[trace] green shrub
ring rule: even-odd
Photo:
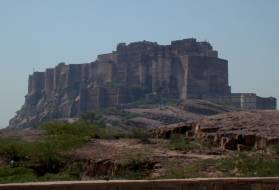
[[[217,166],[219,170],[223,171],[226,175],[233,176],[247,176],[251,177],[255,176],[259,177],[278,176],[279,174],[279,160],[275,158],[270,157],[270,156],[257,153],[253,153],[243,152],[242,153],[238,153],[232,154],[220,160]]]
[[[275,156],[279,156],[279,144],[275,144],[277,145],[273,145],[269,148],[271,148],[271,153],[275,155]]]
[[[143,143],[151,143],[150,141],[148,132],[144,129],[138,128],[136,128],[132,130],[131,133],[130,138],[134,138],[138,139]]]
[[[0,183],[6,183],[19,182],[36,181],[36,176],[31,169],[20,167],[13,168],[6,166],[4,167],[0,167]]]
[[[165,175],[160,178],[169,179],[177,179],[190,178],[203,177],[207,177],[203,172],[209,167],[213,165],[213,166],[216,165],[216,160],[211,159],[207,159],[205,160],[197,161],[183,166],[179,165],[174,165],[167,169],[169,170],[166,171],[166,175]]]
[[[200,173],[199,169],[196,165],[192,164],[194,165],[190,165],[182,167],[173,167],[167,171],[167,174],[161,178],[170,179],[178,179],[187,178],[200,177]]]
[[[171,149],[185,151],[198,150],[202,148],[203,146],[204,145],[200,142],[196,140],[192,140],[186,139],[187,138],[183,135],[173,134],[175,135],[172,135],[169,142],[169,146]]]
[[[25,159],[27,155],[28,149],[28,143],[26,143],[20,140],[12,138],[0,138],[0,155],[7,161],[13,160],[15,161],[19,161]]]
[[[57,174],[46,173],[45,175],[40,177],[35,174],[33,170],[28,168],[22,167],[18,167],[12,168],[7,166],[5,167],[0,167],[0,183],[11,183],[18,182],[16,183],[23,182],[28,182],[45,181],[49,181],[68,180],[76,180],[77,178],[73,176],[66,172],[62,172]]]
[[[66,172],[70,177],[75,179],[80,180],[82,175],[82,163],[78,162],[71,162],[73,163],[69,163],[65,170],[65,174]]]
[[[0,138],[0,155],[13,168],[6,167],[4,168],[0,168],[0,177],[3,182],[19,182],[40,180],[38,181],[56,180],[79,179],[78,172],[73,168],[65,170],[65,166],[72,159],[68,156],[67,152],[82,145],[92,138],[115,138],[116,132],[105,127],[102,123],[102,119],[97,116],[96,117],[91,115],[87,120],[82,119],[72,124],[64,122],[52,122],[44,124],[40,128],[47,135],[40,140],[29,142],[11,138]],[[95,123],[101,124],[101,126],[99,126]],[[90,117],[93,120],[89,120]]]
[[[147,154],[147,152],[135,152],[131,153],[128,153],[125,157],[127,158],[126,159],[121,165],[120,169],[116,172],[114,176],[111,176],[115,179],[143,179],[147,177],[149,172],[152,171],[153,168],[156,163],[148,159]]]
[[[70,135],[82,138],[91,137],[94,132],[96,126],[90,125],[82,121],[79,121],[74,123],[60,122],[50,122],[45,124],[40,127],[43,131],[45,131],[48,136],[53,137],[68,135]]]
[[[61,172],[57,174],[48,173],[43,176],[38,178],[38,181],[66,181],[77,180],[80,178],[77,178],[69,173],[65,172]]]
[[[94,112],[90,112],[83,114],[81,117],[80,121],[83,121],[87,123],[85,124],[93,124],[99,127],[105,127],[105,120],[100,113]]]

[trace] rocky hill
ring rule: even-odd
[[[204,117],[195,121],[189,122],[183,122],[159,127],[152,130],[154,136],[161,138],[170,138],[172,134],[182,134],[187,138],[200,139],[220,148],[230,150],[263,150],[272,145],[279,143],[279,111],[266,110],[264,111],[242,111],[225,113],[207,117]]]
[[[10,129],[0,130],[0,182],[44,181],[53,180],[126,179],[147,179],[205,177],[225,177],[232,176],[236,177],[251,176],[278,176],[279,154],[279,124],[279,111],[244,111],[232,112],[216,105],[212,108],[207,106],[213,104],[202,101],[191,101],[191,110],[199,110],[203,107],[211,113],[219,111],[219,115],[205,116],[198,112],[194,113],[172,106],[159,107],[150,105],[124,109],[111,109],[103,110],[100,118],[95,114],[90,114],[72,123],[58,122],[49,123],[38,129]],[[181,104],[181,107],[190,106]]]
[[[123,43],[118,44],[116,50],[111,53],[99,55],[96,61],[90,63],[65,65],[65,63],[61,63],[54,68],[46,69],[46,72],[35,72],[29,76],[28,89],[24,105],[10,121],[9,127],[16,128],[24,128],[37,127],[40,123],[56,119],[66,119],[79,117],[81,114],[107,107],[125,107],[134,102],[148,103],[162,103],[174,100],[177,102],[193,99],[198,99],[209,100],[216,103],[247,109],[276,109],[276,99],[271,97],[269,98],[262,98],[250,93],[231,93],[228,78],[228,61],[218,57],[218,52],[214,50],[209,42],[199,42],[194,38],[176,41],[172,41],[170,45],[160,45],[156,43],[144,41],[127,44]],[[188,109],[194,112],[199,110],[193,110],[189,104]],[[212,114],[203,109],[205,115]]]
[[[229,93],[230,89],[228,85],[228,70],[227,61],[219,58],[217,53],[208,42],[197,42],[196,39],[186,39],[184,40],[174,41],[169,45],[159,45],[156,43],[144,41],[131,43],[127,45],[123,43],[117,45],[117,51],[107,54],[99,55],[97,60],[91,63],[67,65],[63,63],[59,64],[54,68],[48,69],[44,72],[34,72],[29,78],[28,92],[25,103],[22,108],[10,122],[10,127],[23,128],[36,126],[39,122],[60,118],[65,118],[76,117],[83,113],[96,109],[106,107],[126,104],[141,99],[162,96],[168,99],[177,99],[184,100],[189,97],[194,98],[199,98],[203,95],[224,95]]]

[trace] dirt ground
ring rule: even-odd
[[[73,156],[77,159],[98,160],[96,161],[109,160],[120,162],[124,161],[128,159],[147,159],[156,163],[155,167],[150,175],[152,177],[156,177],[165,175],[167,171],[172,167],[183,167],[191,164],[198,161],[217,159],[222,157],[222,154],[218,155],[214,154],[216,150],[202,152],[188,151],[190,152],[175,150],[171,150],[168,144],[168,140],[160,139],[151,139],[149,144],[141,143],[139,139],[117,139],[113,140],[93,140],[86,145],[80,148],[73,153]],[[217,176],[217,173],[211,174],[209,170],[206,176]]]

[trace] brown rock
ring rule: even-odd
[[[208,117],[197,120],[190,123],[185,122],[176,124],[169,125],[154,129],[152,132],[154,137],[161,138],[169,138],[171,134],[182,134],[190,138],[195,138],[203,140],[208,142],[213,145],[217,145],[224,150],[237,150],[241,151],[246,150],[250,150],[254,148],[258,150],[265,149],[268,145],[279,144],[279,127],[278,123],[279,119],[279,111],[273,111],[253,111],[231,112]]]

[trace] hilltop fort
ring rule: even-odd
[[[229,85],[228,76],[228,61],[218,57],[218,52],[213,48],[209,42],[199,42],[195,39],[191,38],[171,42],[171,45],[162,45],[152,42],[144,41],[127,44],[123,43],[118,44],[116,50],[111,53],[99,55],[96,61],[90,63],[80,64],[73,64],[67,65],[63,63],[58,64],[55,68],[46,69],[46,72],[35,72],[29,76],[28,89],[24,105],[14,118],[10,120],[10,127],[22,128],[27,127],[32,127],[43,121],[54,119],[78,117],[80,114],[100,108],[112,106],[124,105],[139,100],[148,96],[157,96],[169,99],[183,100],[190,99],[203,99],[220,104],[223,104],[243,109],[276,109],[276,99],[272,97],[266,98],[259,97],[253,93],[232,93]]]

